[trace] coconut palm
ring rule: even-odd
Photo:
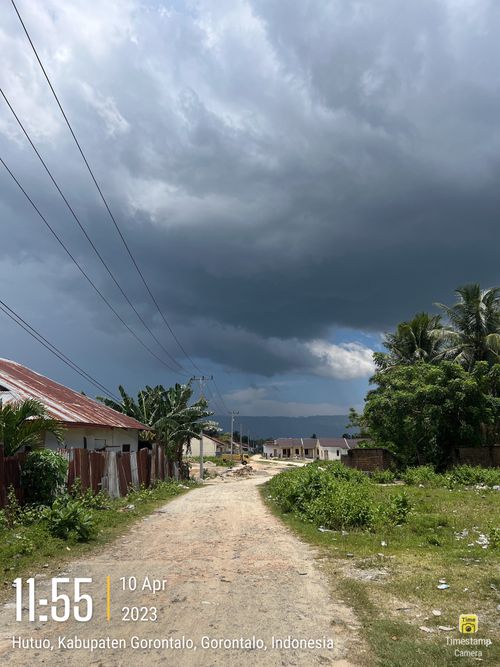
[[[385,334],[383,345],[388,349],[388,353],[374,353],[374,359],[378,370],[386,370],[391,367],[419,362],[436,362],[444,346],[443,338],[441,334],[442,326],[440,316],[422,312],[415,315],[411,320],[400,323],[394,333]]]
[[[491,364],[500,362],[500,288],[491,288],[482,290],[479,284],[475,283],[458,288],[455,292],[458,296],[458,302],[452,306],[437,304],[447,316],[449,323],[441,332],[445,347],[442,354],[443,358],[454,359],[470,370],[477,361],[486,361]]]
[[[32,399],[27,399],[22,401],[15,401],[0,405],[0,443],[3,443],[6,456],[12,456],[24,446],[37,447],[43,446],[45,435],[48,432],[53,434],[60,443],[63,438],[63,430],[61,422],[50,417],[44,405],[39,401]]]

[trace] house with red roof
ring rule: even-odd
[[[137,451],[139,442],[138,433],[149,428],[136,420],[118,412],[101,403],[50,379],[18,363],[7,359],[0,359],[0,402],[5,402],[35,399],[42,403],[51,417],[60,421],[64,429],[64,447],[121,452]],[[46,433],[44,446],[55,450],[61,446],[52,434]]]

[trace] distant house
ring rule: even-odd
[[[204,456],[220,456],[228,450],[228,444],[212,436],[203,433],[203,452]],[[201,442],[200,439],[192,437],[190,440],[189,444],[184,447],[184,455],[196,457],[200,456],[200,446]],[[235,446],[234,452],[237,451]]]
[[[357,447],[360,441],[356,439],[336,438],[278,438],[278,439],[266,442],[263,447],[263,453],[266,458],[299,458],[329,460],[340,460],[342,455],[346,455],[349,450]]]
[[[4,403],[14,401],[29,399],[36,399],[44,405],[51,417],[61,421],[64,429],[64,447],[73,448],[82,448],[90,450],[133,451],[138,450],[138,433],[149,428],[139,422],[108,407],[101,403],[64,386],[13,361],[0,358],[0,401]],[[52,434],[46,433],[44,446],[55,449],[61,446]]]
[[[359,439],[337,438],[319,438],[317,441],[317,458],[324,460],[340,460],[341,456],[345,456],[349,450],[356,448],[361,440]]]

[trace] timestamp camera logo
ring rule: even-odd
[[[459,629],[460,633],[465,634],[475,634],[478,630],[478,616],[475,614],[461,614],[459,617]]]

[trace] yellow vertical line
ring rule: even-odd
[[[109,574],[106,578],[106,616],[108,623],[110,620],[110,607],[111,595],[110,578]]]

